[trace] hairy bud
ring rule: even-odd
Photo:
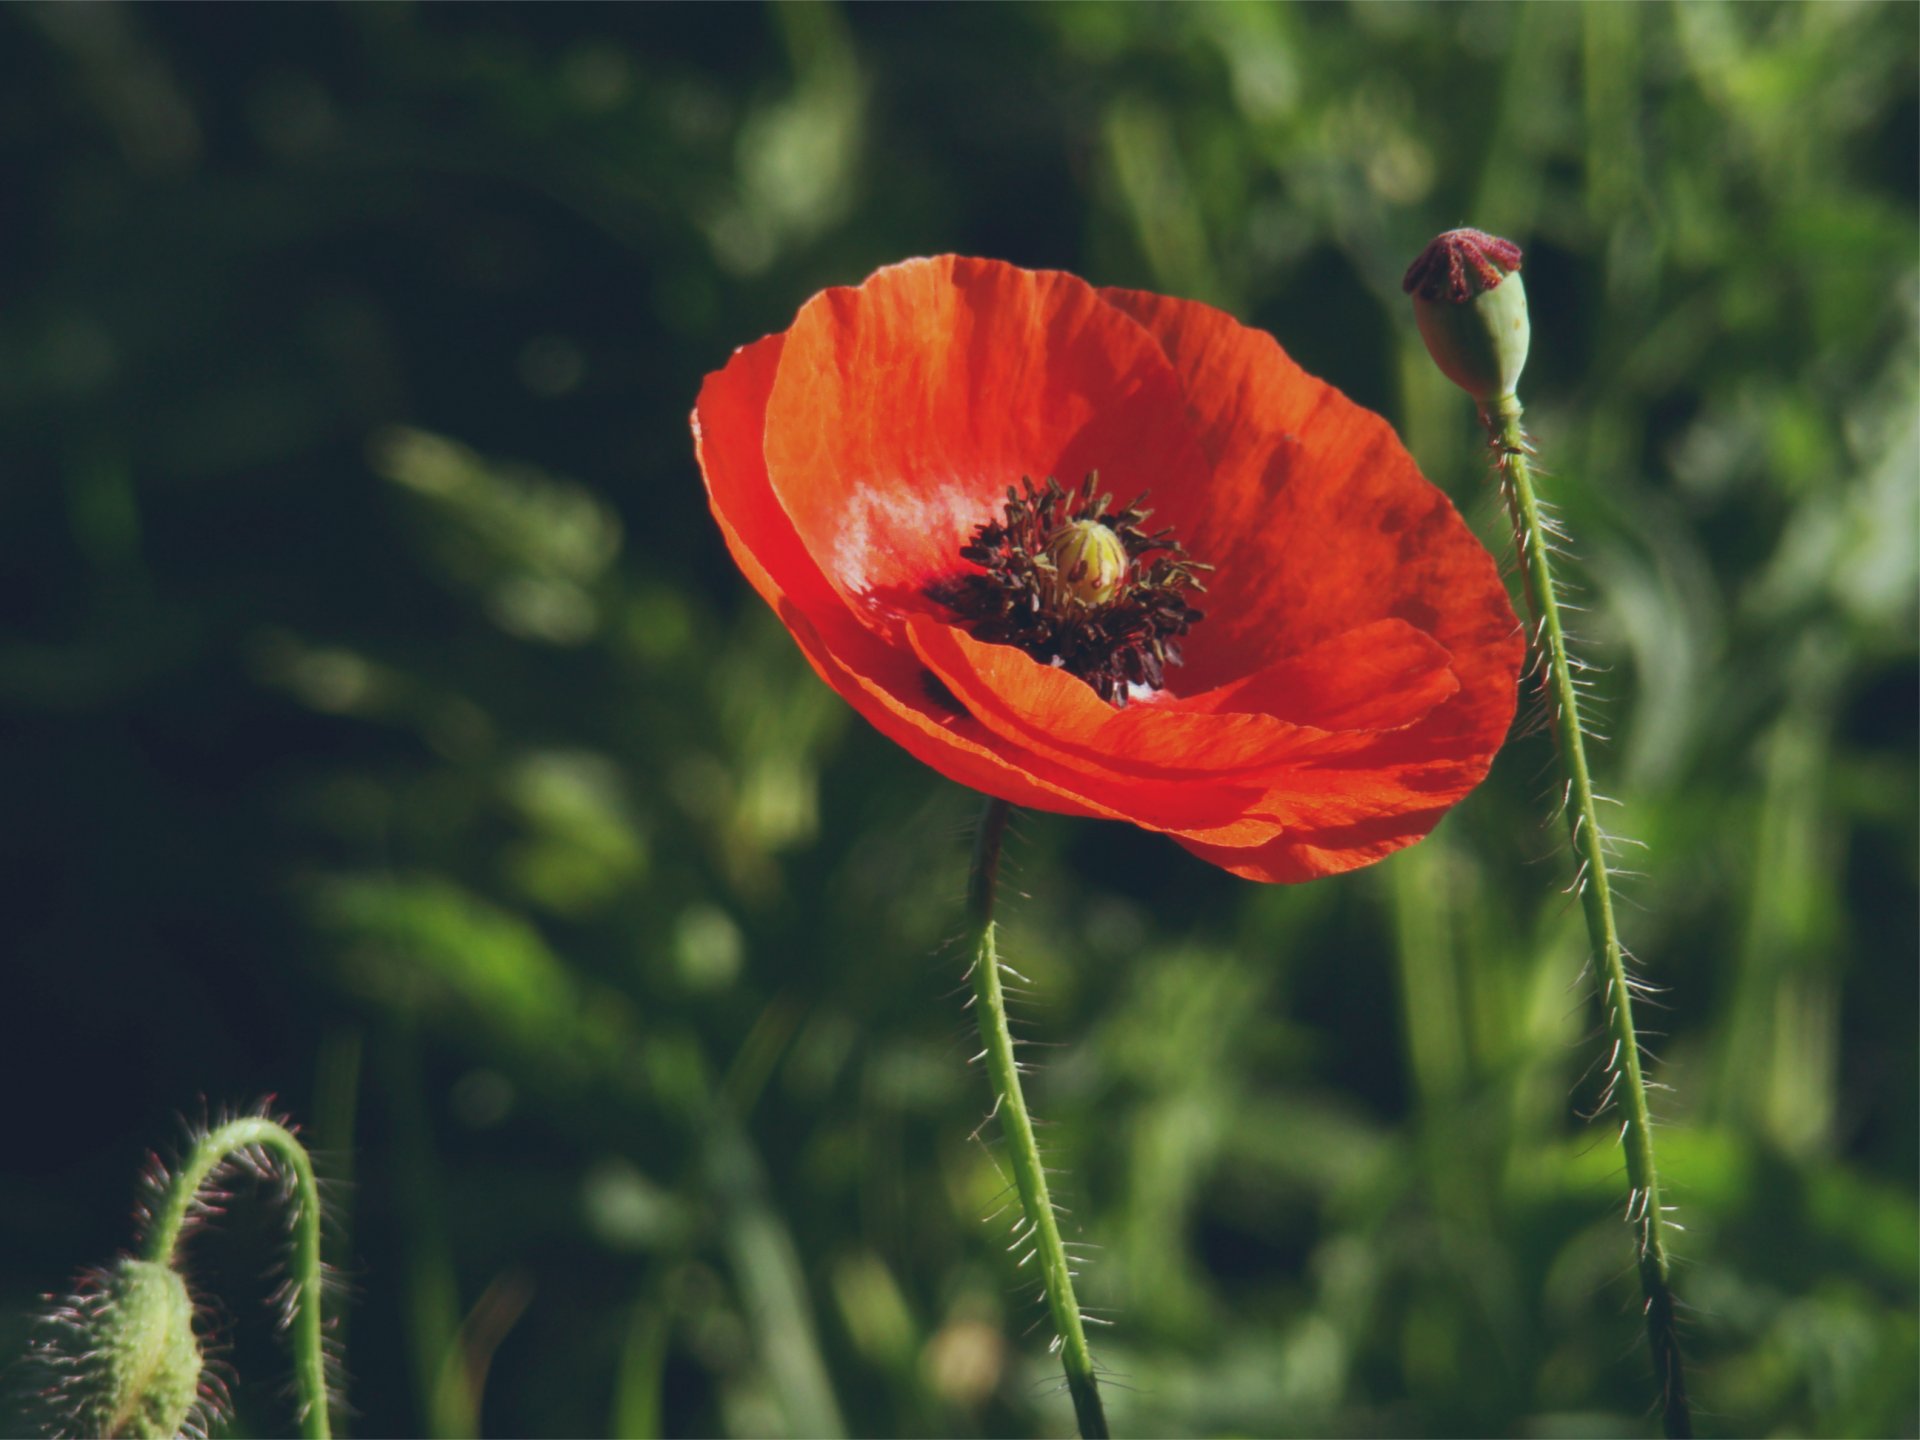
[[[204,1432],[213,1393],[203,1384],[204,1358],[194,1327],[194,1303],[181,1276],[168,1264],[125,1257],[109,1269],[90,1273],[80,1291],[47,1315],[36,1350],[52,1381],[46,1397],[57,1413],[55,1419],[66,1433],[145,1440]]]

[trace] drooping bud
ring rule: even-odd
[[[193,1328],[193,1304],[181,1276],[170,1267],[147,1260],[122,1260],[114,1276],[110,1302],[102,1316],[100,1339],[107,1383],[100,1412],[105,1434],[171,1438],[181,1431],[198,1398],[203,1359]]]
[[[109,1270],[92,1272],[81,1293],[66,1301],[43,1321],[50,1328],[35,1345],[53,1383],[47,1395],[66,1427],[85,1434],[112,1437],[175,1437],[209,1418],[202,1386],[204,1359],[194,1328],[194,1305],[182,1277],[170,1265],[125,1257]]]
[[[1106,603],[1118,593],[1128,573],[1130,559],[1126,547],[1112,528],[1098,521],[1082,519],[1064,524],[1050,539],[1045,550],[1054,570],[1052,586],[1056,603],[1074,602],[1089,608]]]
[[[1530,334],[1524,285],[1519,274],[1523,253],[1513,242],[1472,229],[1456,229],[1437,236],[1411,265],[1403,278],[1403,290],[1412,297],[1417,324],[1431,356],[1442,371],[1484,407],[1513,394],[1527,357]]]

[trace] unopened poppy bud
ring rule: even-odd
[[[1055,570],[1054,588],[1060,601],[1071,600],[1089,608],[1105,603],[1118,593],[1128,573],[1130,558],[1121,538],[1108,525],[1092,520],[1077,520],[1062,526],[1049,540],[1046,553]]]
[[[193,1326],[193,1304],[182,1277],[168,1265],[128,1257],[106,1274],[104,1290],[88,1306],[93,1380],[81,1397],[88,1432],[106,1436],[171,1437],[181,1433],[197,1410],[204,1359]]]
[[[1523,253],[1513,242],[1472,229],[1456,229],[1439,235],[1422,252],[1405,274],[1402,289],[1412,297],[1417,324],[1432,357],[1440,370],[1484,406],[1513,394],[1528,355],[1529,325],[1525,290],[1519,274]]]

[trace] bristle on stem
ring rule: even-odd
[[[1510,512],[1528,603],[1535,617],[1535,648],[1545,668],[1541,679],[1561,760],[1567,772],[1564,810],[1577,863],[1575,878],[1594,954],[1604,976],[1603,993],[1612,1046],[1605,1066],[1609,1079],[1596,1114],[1614,1105],[1623,1116],[1619,1134],[1630,1185],[1628,1218],[1635,1230],[1648,1336],[1660,1388],[1665,1433],[1677,1440],[1693,1433],[1669,1280],[1670,1260],[1664,1232],[1673,1225],[1661,1200],[1640,1044],[1630,1004],[1634,988],[1618,933],[1607,836],[1598,817],[1581,716],[1581,693],[1561,620],[1563,605],[1552,571],[1552,556],[1565,533],[1546,517],[1535,492],[1529,459],[1534,450],[1521,428],[1522,406],[1511,392],[1480,409]]]
[[[1001,972],[1018,974],[998,958],[993,910],[1002,842],[1012,810],[1006,801],[988,800],[977,831],[966,909],[973,956],[970,976],[977,1003],[973,1010],[984,1046],[984,1059],[1026,1223],[1016,1230],[1015,1246],[1032,1245],[1018,1265],[1038,1262],[1044,1284],[1044,1296],[1056,1333],[1053,1350],[1059,1355],[1083,1440],[1102,1440],[1109,1434],[1074,1286],[1071,1259],[1061,1239],[1032,1120],[1024,1099],[1014,1042],[1008,1024]]]

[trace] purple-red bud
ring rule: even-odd
[[[1404,275],[1403,288],[1412,298],[1417,324],[1437,366],[1484,407],[1512,396],[1527,357],[1530,333],[1524,285],[1519,275],[1523,252],[1513,242],[1474,229],[1446,231],[1428,244]]]
[[[1522,250],[1514,242],[1468,227],[1445,232],[1431,241],[1407,270],[1403,279],[1403,291],[1424,300],[1465,303],[1478,294],[1497,287],[1506,276],[1522,268]]]

